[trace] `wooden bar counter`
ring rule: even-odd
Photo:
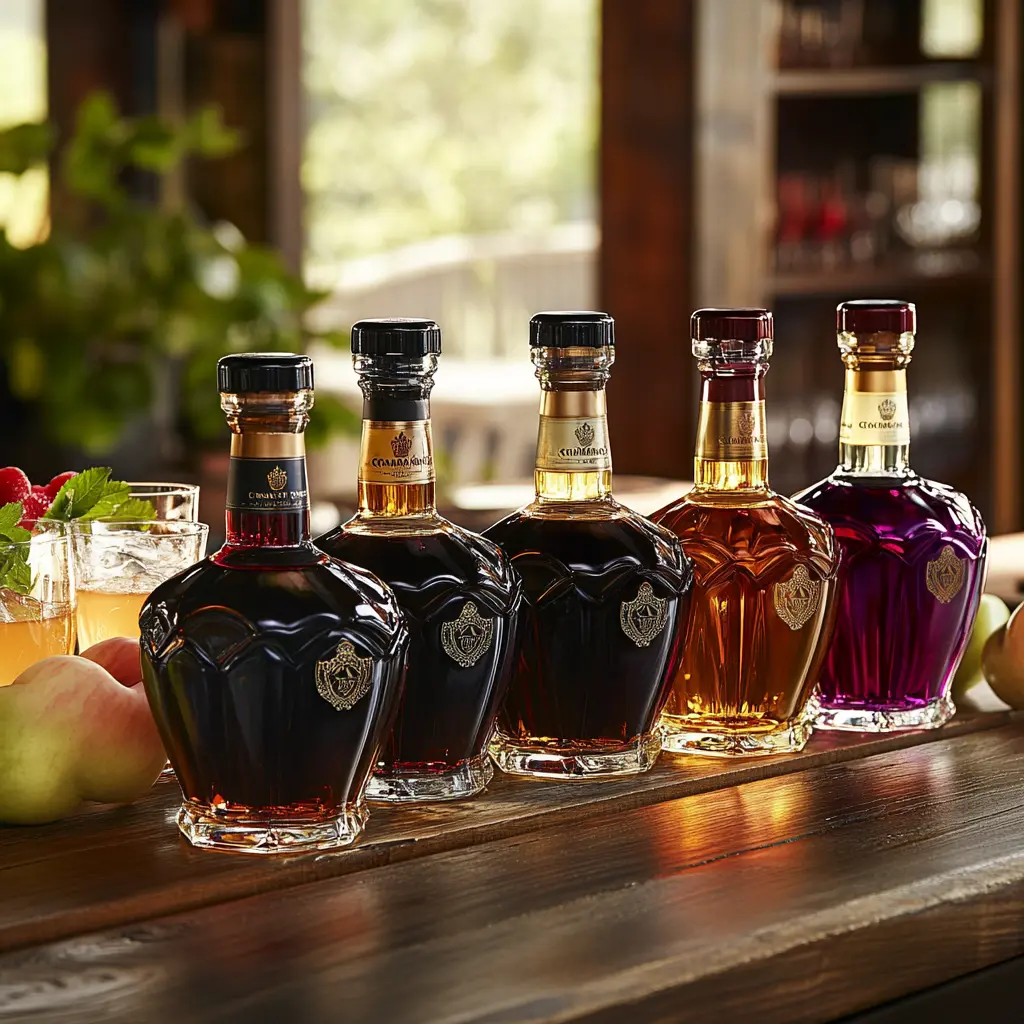
[[[209,854],[192,849],[173,826],[178,788],[164,782],[133,807],[93,809],[54,826],[0,829],[0,1021],[245,1021],[464,1022],[822,1021],[862,1012],[864,1021],[918,1020],[920,992],[1021,955],[1024,943],[1024,716],[1001,713],[961,717],[940,730],[874,738],[818,733],[801,755],[732,761],[665,756],[648,776],[635,781],[560,785],[496,778],[482,800],[418,810],[376,807],[363,842],[340,854],[278,858]],[[940,989],[947,1010],[970,979]]]

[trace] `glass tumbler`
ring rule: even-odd
[[[0,587],[0,686],[9,685],[29,666],[51,656],[73,654],[75,645],[75,576],[69,532],[64,523],[41,521],[32,529],[30,539],[16,542],[0,540],[0,563],[9,568],[14,561],[27,565],[27,572],[23,572],[23,587]]]
[[[199,502],[199,485],[168,482],[129,482],[130,497],[148,501],[155,507],[157,521],[197,521]]]

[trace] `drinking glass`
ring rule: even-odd
[[[204,556],[209,528],[206,524],[181,520],[142,522],[110,522],[97,520],[74,523],[72,528],[77,584],[77,617],[79,646],[82,651],[110,637],[139,638],[138,618],[143,602],[160,583],[200,560]]]
[[[40,521],[33,529],[31,539],[17,542],[0,540],[0,564],[14,557],[27,562],[31,576],[30,591],[24,595],[0,586],[0,686],[10,685],[25,668],[50,656],[72,654],[75,646],[75,579],[69,532],[64,523]]]
[[[130,497],[150,501],[156,510],[156,520],[197,522],[199,495],[199,485],[179,483],[137,482],[129,482]]]

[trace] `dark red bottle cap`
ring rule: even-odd
[[[865,334],[883,332],[902,334],[907,332],[916,334],[916,309],[914,303],[893,299],[863,299],[843,302],[837,306],[836,317],[837,333]]]
[[[763,308],[750,307],[748,308],[706,308],[695,311],[691,317],[691,339],[695,341],[708,340],[725,340],[756,341],[773,338],[773,318],[771,312]]]

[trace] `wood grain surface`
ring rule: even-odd
[[[530,832],[336,878],[0,956],[0,1019],[204,1021],[269,1019],[413,1022],[722,1021],[788,1022],[832,1019],[1020,954],[1024,947],[1024,722],[843,762],[824,760],[805,770],[569,821],[548,817]]]
[[[159,784],[146,799],[130,807],[98,808],[49,827],[0,829],[0,950],[7,950],[340,875],[523,834],[555,820],[566,823],[617,815],[636,807],[929,742],[1007,723],[1008,714],[959,716],[941,730],[874,737],[836,733],[817,733],[801,754],[737,760],[664,755],[655,769],[643,777],[613,782],[556,784],[496,777],[485,798],[418,809],[375,806],[363,842],[341,853],[274,858],[221,855],[193,849],[179,834],[173,820],[179,797],[175,784]]]

